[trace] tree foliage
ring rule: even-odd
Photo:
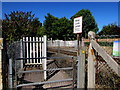
[[[108,24],[108,25],[103,27],[102,29],[99,33],[99,35],[120,35],[120,27],[116,26],[118,25],[112,24]]]
[[[74,15],[72,16],[70,20],[65,17],[61,18],[54,17],[54,16],[49,13],[45,16],[45,20],[43,24],[43,27],[42,25],[38,19],[33,16],[35,15],[31,13],[33,12],[28,12],[16,11],[16,12],[14,11],[9,14],[5,14],[5,19],[3,21],[3,35],[6,40],[11,41],[15,41],[23,37],[24,36],[41,36],[45,34],[46,34],[48,38],[58,39],[65,40],[72,40],[76,39],[76,34],[73,34],[73,20],[74,18],[79,16],[83,16],[83,33],[82,33],[84,37],[86,37],[89,30],[96,32],[98,31],[98,28],[94,18],[89,10],[86,10],[82,9]]]
[[[10,42],[15,41],[20,39],[24,36],[33,36],[37,35],[37,32],[38,28],[42,26],[42,25],[38,19],[39,18],[35,18],[34,16],[35,15],[31,13],[33,12],[26,12],[18,11],[14,11],[9,14],[5,14],[5,19],[4,19],[2,24],[3,28],[2,26],[3,30],[3,35],[4,39],[8,40]]]
[[[52,23],[52,27],[53,37],[54,35],[53,39],[67,40],[71,40],[72,39],[72,35],[71,35],[73,32],[72,25],[71,21],[64,17],[62,18],[61,18],[57,20],[55,21],[57,22]]]
[[[53,38],[53,31],[52,28],[53,30],[52,24],[55,23],[56,19],[57,21],[58,19],[59,18],[52,16],[49,12],[46,17],[45,15],[44,28],[44,32],[47,36],[49,38]]]
[[[69,21],[66,17],[60,18],[55,17],[48,13],[46,17],[45,15],[44,29],[45,27],[45,34],[46,34],[48,38],[52,38],[53,40],[57,39],[64,40],[69,40],[74,39],[73,36],[74,38],[73,32],[72,23],[70,19]]]
[[[96,33],[98,31],[98,27],[94,18],[92,15],[93,14],[89,11],[91,10],[85,9],[87,10],[83,9],[79,11],[77,13],[71,17],[72,21],[73,21],[74,18],[81,16],[83,17],[82,24],[82,35],[83,37],[87,37],[88,32],[90,31],[94,31]]]

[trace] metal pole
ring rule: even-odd
[[[77,69],[77,88],[80,88],[80,34],[77,34],[77,62],[78,60]]]
[[[17,90],[17,67],[16,62],[17,64],[16,58],[14,62],[15,62],[15,87]]]
[[[22,44],[22,40],[20,40],[20,58],[23,58],[23,51],[22,46],[23,48]],[[21,60],[21,70],[23,67],[23,60]]]
[[[12,59],[9,59],[9,89],[11,90],[13,88],[12,75]]]
[[[79,50],[80,51],[79,45],[80,47],[80,34],[77,34],[77,56],[81,55],[80,54]]]
[[[75,66],[75,62],[73,56],[72,58],[73,62],[72,65],[73,69],[72,73],[73,81],[72,86],[72,90],[74,90],[75,77],[76,76],[75,71],[76,67]]]

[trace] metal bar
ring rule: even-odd
[[[25,43],[23,43],[24,39],[24,38],[23,36],[22,43],[22,53],[23,57],[20,58],[25,58]],[[23,68],[25,65],[25,61],[23,59]]]
[[[52,83],[61,82],[72,81],[74,79],[70,78],[69,79],[59,80],[51,81],[39,82],[26,84],[20,84],[15,87],[19,88],[17,87],[30,86],[34,85],[47,84]]]
[[[73,77],[72,88],[74,90],[75,86],[74,88],[75,79],[75,75],[76,77],[75,70],[76,69],[75,65],[76,67],[74,58],[71,59],[73,59],[72,68],[73,66],[72,77]]]
[[[34,70],[24,71],[20,71],[16,73],[18,74],[22,73],[26,73],[39,72],[47,71],[56,70],[70,70],[74,68],[72,67],[69,67],[65,68],[56,68],[43,70]]]
[[[43,58],[50,59],[61,59],[68,58],[72,58],[74,56],[71,56],[67,57],[43,57],[31,58],[19,58],[15,59],[18,60],[31,59],[42,59],[40,58],[45,59]]]
[[[80,88],[80,67],[81,69],[80,63],[81,59],[80,61],[80,34],[77,34],[77,58],[78,62],[77,67],[77,88]]]
[[[80,67],[81,69],[80,63],[81,59],[80,61],[80,56],[76,57],[78,58],[77,61],[78,59],[77,68],[77,88],[78,88],[82,87],[80,85],[81,80],[80,82]]]
[[[20,58],[23,58],[23,44],[21,39],[20,42]],[[23,67],[23,60],[21,60],[21,70]]]
[[[15,62],[15,88],[17,85],[17,70],[16,59]]]

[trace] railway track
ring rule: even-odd
[[[69,51],[64,49],[60,49],[60,47],[58,51],[58,48],[48,48],[48,52],[57,53],[61,53],[67,55],[73,56],[77,56],[77,51]]]

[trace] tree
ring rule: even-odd
[[[52,38],[54,39],[67,40],[71,40],[72,38],[73,29],[72,28],[72,24],[70,20],[69,21],[66,17],[62,17],[64,18],[61,18],[57,20],[53,23],[52,24],[52,29],[53,27],[52,32],[54,37]]]
[[[36,36],[43,36],[44,34],[44,26],[40,27],[42,26],[38,27],[37,33]]]
[[[102,30],[97,34],[101,35],[120,35],[120,27],[116,26],[118,25],[112,24],[108,24],[107,26],[103,26]]]
[[[53,40],[57,39],[64,40],[70,40],[75,38],[73,38],[75,35],[73,33],[72,21],[67,19],[66,17],[60,18],[55,17],[48,13],[46,17],[45,15],[44,27],[44,31],[48,38],[52,38]]]
[[[71,17],[72,23],[74,19],[75,18],[81,16],[83,17],[82,28],[82,35],[83,37],[87,37],[88,32],[90,31],[94,31],[96,33],[98,31],[98,27],[94,18],[92,15],[93,14],[89,11],[91,10],[85,9],[87,10],[83,9],[79,11],[77,13]]]
[[[53,34],[53,30],[51,29],[53,29],[52,25],[57,19],[58,21],[58,18],[53,16],[49,13],[48,13],[46,17],[45,15],[45,20],[43,26],[44,24],[44,32],[47,36],[49,38],[53,38],[54,37]]]
[[[39,18],[35,18],[34,16],[35,15],[31,13],[33,12],[26,12],[18,11],[14,11],[9,14],[5,14],[5,19],[4,19],[2,24],[3,28],[2,26],[3,30],[3,35],[4,39],[10,42],[12,42],[20,39],[24,36],[35,36],[39,27],[43,26],[42,25],[38,19]]]

